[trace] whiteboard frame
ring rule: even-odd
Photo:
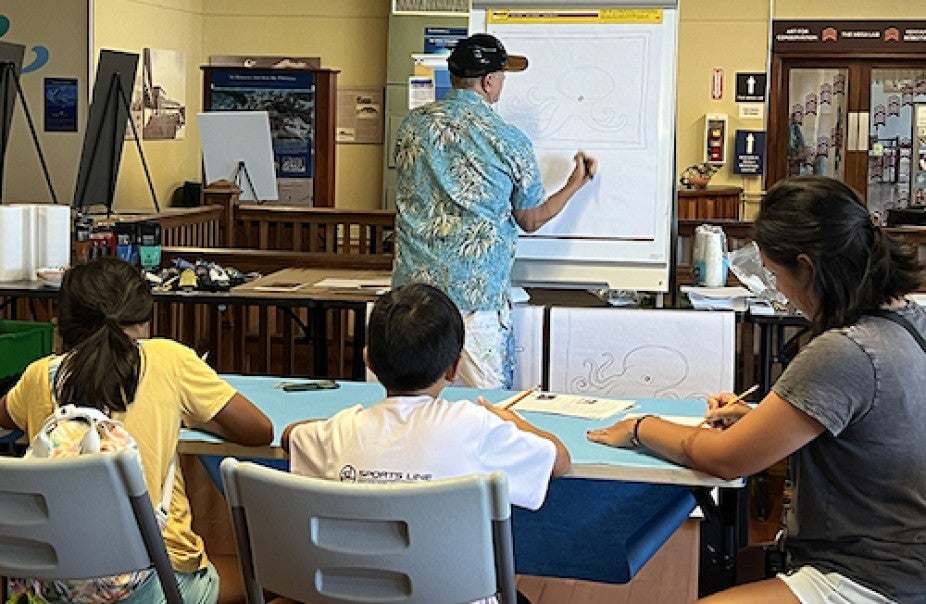
[[[653,240],[569,241],[575,257],[545,251],[544,242],[524,233],[519,239],[518,249],[512,272],[512,284],[519,286],[570,288],[600,287],[664,293],[669,291],[675,232],[675,168],[678,23],[678,0],[649,0],[597,2],[591,4],[577,0],[474,0],[469,22],[470,33],[487,31],[487,10],[502,10],[522,7],[545,8],[662,8],[664,12],[664,25],[673,29],[665,32],[669,45],[660,64],[660,79],[663,85],[657,114],[659,122],[658,146],[659,162],[665,166],[656,179],[658,206],[654,211],[654,218],[657,222],[657,233]]]

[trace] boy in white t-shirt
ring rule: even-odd
[[[427,284],[415,283],[393,289],[376,300],[370,317],[365,358],[368,365],[386,389],[388,398],[366,409],[359,405],[343,410],[328,420],[306,420],[289,425],[282,435],[282,445],[290,454],[292,473],[352,482],[386,482],[440,479],[474,473],[506,472],[512,504],[534,510],[543,504],[550,477],[564,474],[571,465],[570,455],[561,441],[554,435],[534,427],[514,412],[496,407],[480,397],[477,401],[446,401],[439,396],[443,388],[456,378],[464,339],[463,323],[459,310],[443,292]]]

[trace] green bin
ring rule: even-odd
[[[53,338],[55,327],[52,323],[26,321],[0,320],[0,378],[4,378],[19,375],[28,364],[53,352]]]

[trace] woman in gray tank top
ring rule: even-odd
[[[922,269],[914,251],[902,247],[870,220],[868,211],[854,190],[835,180],[813,176],[782,181],[767,191],[755,224],[755,239],[766,267],[775,275],[779,290],[811,321],[813,337],[755,408],[733,401],[733,393],[718,394],[709,399],[707,417],[718,429],[690,428],[652,417],[621,421],[608,428],[590,431],[589,439],[612,446],[644,448],[674,461],[727,479],[753,474],[789,456],[794,488],[784,544],[789,571],[776,577],[736,587],[706,598],[705,602],[926,602],[926,417],[926,312],[904,296],[920,287]]]

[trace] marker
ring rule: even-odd
[[[591,161],[582,151],[581,153],[583,162],[585,169],[587,175],[590,180],[594,178],[594,175],[591,169]]]

